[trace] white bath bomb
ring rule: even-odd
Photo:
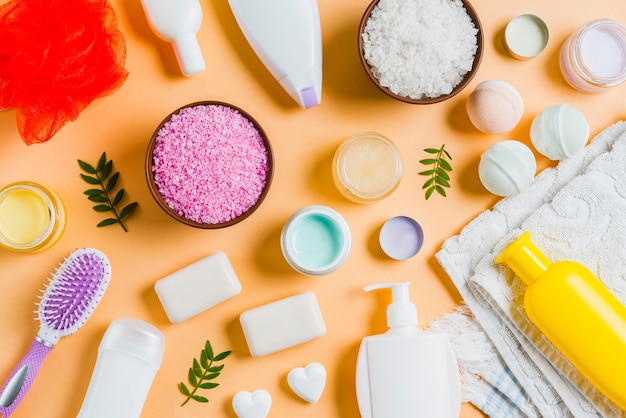
[[[479,178],[484,187],[490,192],[499,196],[509,196],[520,192],[530,185],[534,178],[537,167],[535,158],[529,147],[519,141],[513,140],[503,140],[494,144],[482,153],[479,165]]]
[[[524,111],[524,103],[521,96],[514,86],[506,82],[499,80],[486,80],[477,85],[466,101],[466,110],[470,120],[477,129],[488,134],[499,134],[509,132],[515,128],[521,119]]]
[[[585,117],[582,113],[573,107],[566,104],[559,104],[547,107],[535,116],[531,125],[530,134],[531,142],[537,151],[551,160],[562,160],[571,157],[579,151],[583,149],[589,138],[589,126]]]

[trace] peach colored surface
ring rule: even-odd
[[[232,16],[226,0],[201,0],[205,18],[198,36],[208,69],[192,79],[181,76],[170,46],[157,38],[150,30],[139,0],[112,0],[126,39],[128,80],[116,94],[96,101],[47,143],[25,147],[18,134],[13,110],[0,112],[0,185],[20,180],[37,181],[59,192],[68,207],[68,226],[60,242],[41,254],[18,254],[0,250],[0,379],[2,383],[29,346],[39,327],[32,313],[37,294],[50,270],[71,248],[93,246],[108,254],[114,271],[110,286],[95,314],[78,333],[61,340],[42,365],[37,381],[13,417],[72,417],[77,415],[95,363],[99,342],[110,321],[119,317],[135,317],[156,325],[167,337],[165,358],[146,401],[142,417],[235,417],[230,403],[235,392],[263,388],[273,395],[272,417],[359,417],[354,384],[356,355],[362,337],[386,331],[384,311],[391,297],[385,292],[367,294],[360,287],[378,281],[411,281],[411,297],[419,309],[421,327],[462,303],[459,294],[433,257],[444,241],[499,199],[483,189],[476,173],[480,153],[497,140],[518,139],[530,145],[529,127],[533,117],[548,104],[568,103],[586,114],[593,135],[626,115],[626,84],[599,95],[580,94],[565,84],[558,69],[558,51],[565,38],[581,25],[594,18],[611,18],[626,23],[626,4],[621,0],[598,0],[591,2],[528,0],[473,0],[484,27],[485,51],[481,67],[468,89],[447,102],[421,107],[393,101],[374,87],[358,63],[356,30],[368,0],[319,0],[323,38],[324,77],[322,105],[308,110],[300,109],[265,69],[247,43]],[[160,209],[149,194],[144,175],[144,158],[148,140],[163,117],[179,106],[199,100],[220,100],[239,106],[254,116],[267,132],[274,149],[276,165],[272,188],[260,209],[242,223],[222,230],[198,230],[175,222]],[[367,206],[344,200],[332,184],[330,164],[335,149],[346,137],[364,130],[378,131],[395,141],[404,159],[405,173],[399,188],[387,199]],[[290,269],[280,253],[279,236],[284,221],[296,210],[310,204],[329,205],[344,215],[353,231],[353,249],[345,266],[330,275],[317,278],[303,276]],[[260,359],[250,357],[238,320],[240,312],[306,290],[316,292],[329,331],[323,338]],[[169,324],[152,287],[157,280],[215,251],[226,251],[244,287],[240,295],[182,324]],[[114,161],[129,200],[140,202],[137,211],[128,218],[129,233],[116,226],[96,228],[103,215],[94,212],[82,192],[87,187],[79,177],[78,158],[95,162],[104,150]],[[490,136],[473,129],[465,112],[465,100],[476,84],[485,79],[502,79],[516,86],[525,100],[525,114],[519,126],[509,134]],[[208,338],[216,350],[232,349],[216,389],[205,391],[210,403],[179,406],[184,399],[176,387]],[[521,62],[508,56],[501,42],[505,23],[522,12],[542,16],[551,31],[548,47],[535,59]],[[385,220],[398,214],[416,218],[424,228],[425,244],[416,257],[402,262],[386,258],[377,244],[377,233]],[[452,186],[446,199],[436,195],[425,202],[418,160],[424,157],[423,148],[444,144],[453,157]],[[311,362],[321,362],[328,371],[327,387],[318,404],[309,404],[295,396],[286,385],[287,372]],[[464,403],[462,418],[483,416],[476,408]],[[553,163],[540,156],[539,168]]]

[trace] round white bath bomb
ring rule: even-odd
[[[499,196],[509,196],[520,192],[530,185],[534,179],[537,166],[535,158],[529,147],[519,141],[513,140],[503,140],[494,144],[482,153],[479,165],[479,178],[484,187],[490,192]]]
[[[538,114],[534,117],[530,130],[530,137],[533,145],[537,151],[551,160],[562,160],[570,157],[583,149],[589,138],[589,126],[585,117],[578,109],[566,104],[559,104],[546,107]]]
[[[499,80],[486,80],[477,85],[466,101],[466,110],[470,120],[477,129],[488,134],[499,134],[509,132],[515,128],[521,119],[524,111],[524,103],[521,96],[514,86],[506,82]]]

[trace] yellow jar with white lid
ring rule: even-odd
[[[50,247],[58,241],[64,231],[66,223],[66,212],[63,202],[55,192],[37,183],[28,181],[20,181],[8,185],[0,190],[0,246],[13,251],[31,253],[42,251]]]

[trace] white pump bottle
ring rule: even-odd
[[[195,35],[200,29],[203,17],[202,9],[199,0],[141,0],[146,15],[153,32],[166,42],[172,43],[177,60],[184,76],[192,76],[204,71],[206,67],[200,46]]]
[[[358,404],[362,418],[406,418],[427,417],[448,418],[459,417],[461,401],[460,380],[456,358],[446,337],[441,334],[425,334],[417,326],[417,311],[415,305],[409,301],[408,281],[404,283],[381,283],[363,287],[367,291],[385,288],[392,288],[392,302],[387,309],[387,322],[389,329],[386,333],[363,338],[359,351],[356,370],[356,387]]]

